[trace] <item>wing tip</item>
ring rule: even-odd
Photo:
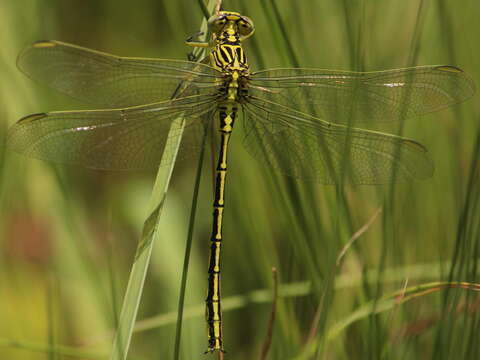
[[[465,71],[458,67],[451,65],[441,65],[434,68],[437,71],[448,72],[452,73],[459,74],[460,78],[464,81],[464,88],[465,92],[463,98],[459,99],[458,103],[462,102],[468,99],[475,94],[476,90],[476,86],[474,81]]]
[[[28,125],[30,123],[34,121],[41,120],[49,115],[46,113],[35,113],[23,117],[20,119],[8,129],[7,135],[7,139],[6,144],[9,149],[21,153],[26,153],[25,148],[24,150],[20,144],[19,146],[19,140],[22,141],[18,136],[19,133],[23,133],[25,130],[24,125]]]
[[[35,113],[23,117],[19,120],[17,121],[16,125],[23,124],[30,122],[39,120],[43,118],[47,117],[47,113]]]
[[[409,139],[404,139],[402,143],[418,152],[421,152],[423,156],[422,155],[423,164],[414,171],[413,172],[412,179],[417,180],[425,180],[431,178],[435,172],[435,168],[429,150],[422,144],[416,141]]]
[[[23,66],[24,65],[23,63],[29,51],[33,49],[41,49],[50,48],[54,47],[58,45],[58,42],[54,40],[40,40],[32,43],[28,45],[24,48],[20,52],[17,57],[16,64],[19,69],[26,74],[28,74],[27,73]]]
[[[447,72],[460,73],[464,73],[464,69],[463,71],[461,68],[451,65],[441,65],[435,67],[435,70]]]
[[[429,153],[428,149],[422,144],[416,141],[410,139],[404,138],[403,140],[402,138],[402,143],[409,147],[413,149],[415,149],[424,153]]]

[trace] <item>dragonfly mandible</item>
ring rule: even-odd
[[[415,140],[351,126],[353,120],[375,123],[427,114],[463,101],[472,96],[475,90],[473,82],[461,69],[451,66],[423,66],[374,72],[355,72],[302,68],[285,68],[251,71],[241,43],[255,32],[252,20],[236,12],[221,11],[207,22],[213,35],[211,43],[191,41],[187,45],[211,48],[210,65],[189,61],[120,57],[57,41],[39,41],[28,47],[19,55],[18,66],[26,75],[73,97],[98,106],[104,109],[85,111],[63,111],[33,114],[20,119],[9,131],[8,146],[15,151],[37,158],[64,163],[79,164],[90,168],[111,170],[152,168],[158,166],[172,121],[181,116],[185,121],[180,156],[197,153],[201,143],[195,134],[212,123],[219,132],[220,141],[216,172],[206,309],[208,329],[208,352],[223,351],[222,319],[220,289],[220,259],[228,145],[239,111],[244,114],[243,125],[246,131],[244,144],[253,157],[290,176],[313,179],[323,183],[375,184],[426,178],[432,175],[433,166],[426,148]]]

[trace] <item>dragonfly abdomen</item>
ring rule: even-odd
[[[216,169],[215,191],[213,207],[213,225],[211,237],[210,256],[208,272],[209,275],[206,302],[206,318],[208,326],[208,353],[217,350],[223,351],[222,334],[222,318],[220,298],[220,262],[221,246],[223,238],[222,232],[224,205],[225,207],[225,183],[227,171],[227,163],[228,145],[233,128],[238,108],[235,102],[227,100],[218,106],[219,129],[221,137],[218,161]]]

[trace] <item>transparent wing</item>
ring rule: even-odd
[[[10,128],[7,139],[7,146],[13,150],[35,158],[64,163],[77,164],[96,169],[129,170],[157,167],[162,155],[171,124],[177,117],[184,117],[186,121],[185,131],[177,136],[183,136],[180,157],[195,153],[201,145],[198,136],[202,134],[203,120],[207,114],[215,109],[216,103],[210,96],[201,95],[171,100],[143,106],[112,110],[72,111],[35,114],[23,118]]]
[[[409,139],[383,133],[333,124],[272,102],[251,97],[244,105],[246,135],[244,144],[252,155],[267,165],[296,178],[315,180],[325,184],[333,184],[341,181],[353,184],[380,184],[392,181],[405,181],[430,177],[433,172],[432,162],[427,151],[421,144]]]
[[[467,99],[475,93],[474,83],[462,70],[451,66],[421,66],[416,67],[375,72],[350,72],[316,69],[274,69],[257,72],[251,75],[249,93],[256,97],[282,104],[336,123],[371,122],[383,122],[421,115],[439,110]]]
[[[210,66],[194,62],[174,60],[120,57],[57,41],[39,41],[28,47],[21,52],[17,61],[18,68],[28,76],[74,98],[94,104],[111,108],[135,106],[157,102],[170,99],[176,96],[202,95],[215,93],[218,86],[217,80],[223,75]]]

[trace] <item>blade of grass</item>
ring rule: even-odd
[[[347,243],[342,249],[339,255],[338,255],[336,263],[338,267],[341,263],[342,258],[344,257],[348,250],[358,238],[364,234],[371,226],[374,223],[378,216],[382,211],[382,207],[379,207],[376,212],[372,215],[368,222],[363,225],[360,229],[355,232]]]
[[[273,279],[273,294],[272,307],[269,321],[268,326],[267,334],[263,344],[261,353],[260,360],[266,360],[271,346],[272,340],[275,321],[277,309],[278,291],[278,276],[277,269],[273,267],[272,271]]]
[[[208,20],[210,13],[208,9],[203,0],[198,0],[199,5],[205,18],[206,19]]]
[[[46,302],[47,306],[47,312],[48,334],[48,344],[50,348],[54,348],[56,340],[55,335],[54,307],[54,290],[53,292],[54,284],[54,279],[52,276],[47,283],[47,295],[46,293],[47,298]],[[54,360],[58,358],[56,352],[48,352],[48,360]]]
[[[114,339],[111,358],[113,360],[125,360],[127,356],[145,280],[153,246],[158,234],[158,226],[166,195],[174,165],[181,141],[181,136],[177,135],[183,132],[185,123],[184,118],[178,118],[173,121],[157,175],[150,202],[150,214],[144,224],[141,240],[138,245],[134,263],[130,275],[120,317],[118,328]],[[204,19],[202,23],[201,30],[206,34],[207,21]],[[198,54],[193,53],[197,58],[201,59],[202,49],[196,49]],[[209,7],[212,7],[214,2],[210,2]],[[183,316],[179,312],[179,319]],[[182,311],[183,304],[178,312]],[[185,288],[180,292],[184,294]],[[171,164],[166,167],[165,164]]]
[[[187,239],[186,244],[182,274],[178,307],[176,327],[176,332],[174,352],[174,359],[178,360],[180,355],[180,349],[182,325],[183,321],[184,305],[189,264],[190,256],[191,252],[196,211],[197,209],[197,203],[200,186],[201,175],[205,149],[205,145],[207,137],[208,127],[205,127],[201,151],[198,162],[195,184],[193,193],[191,209]]]
[[[113,343],[111,359],[114,360],[126,359],[137,314],[153,246],[158,234],[158,225],[174,165],[176,156],[180,145],[181,137],[171,136],[171,134],[178,134],[183,132],[184,122],[184,118],[177,118],[172,124],[166,146],[161,161],[152,193],[150,203],[150,215],[145,222],[141,238],[137,247],[137,251],[130,275],[120,317],[120,319]],[[166,167],[164,163],[172,164]],[[169,148],[174,151],[168,151]]]

